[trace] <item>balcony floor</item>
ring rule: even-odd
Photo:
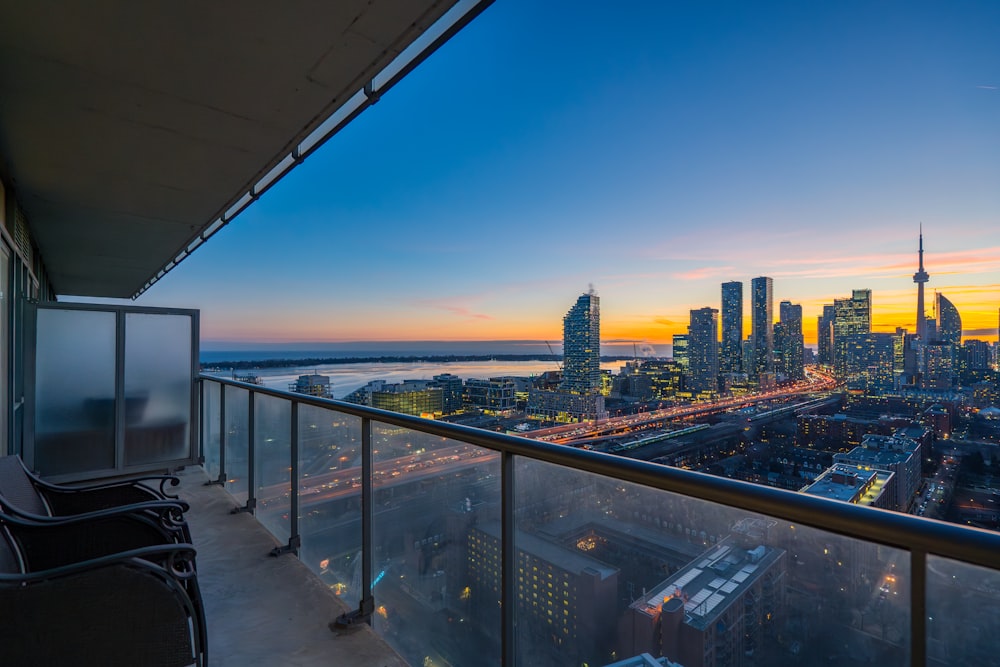
[[[209,639],[209,664],[213,666],[275,665],[301,667],[340,665],[364,667],[393,667],[407,665],[393,650],[367,626],[340,632],[330,630],[329,623],[348,608],[298,558],[289,554],[273,558],[268,553],[276,544],[275,540],[250,514],[229,514],[237,502],[219,486],[203,486],[208,478],[203,469],[195,467],[180,472],[181,484],[179,496],[191,504],[188,519],[197,552],[198,578],[205,604]]]

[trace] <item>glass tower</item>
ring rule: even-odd
[[[575,304],[564,317],[564,342],[563,347],[564,361],[562,389],[583,394],[597,393],[601,386],[600,357],[600,315],[599,298],[592,289],[588,293],[581,295]]]
[[[721,287],[722,321],[722,336],[720,366],[720,371],[724,373],[738,373],[742,371],[743,290],[743,283],[738,281],[723,283]]]
[[[774,369],[773,306],[773,279],[769,277],[758,277],[753,279],[751,288],[752,292],[752,327],[751,334],[753,353],[753,365],[752,374],[755,380],[763,373],[773,373]]]
[[[695,393],[706,392],[714,392],[718,390],[719,361],[718,328],[718,310],[706,307],[698,310],[691,310],[688,332],[689,390]]]
[[[834,346],[833,355],[834,374],[840,379],[846,378],[848,374],[848,348],[850,336],[867,335],[871,330],[871,290],[865,289],[852,291],[852,297],[848,299],[839,299],[834,301],[833,340]]]

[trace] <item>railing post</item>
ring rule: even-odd
[[[227,478],[226,471],[226,419],[225,384],[219,382],[219,395],[220,399],[219,420],[219,432],[220,436],[219,447],[219,474],[217,479],[208,481],[205,485],[219,485],[224,487]]]
[[[926,589],[927,577],[927,554],[923,551],[912,548],[910,563],[910,608],[911,620],[910,637],[911,667],[925,667],[927,663],[927,656],[926,651],[928,639],[926,635],[927,629]]]
[[[501,457],[501,629],[501,664],[505,667],[513,667],[515,659],[516,612],[515,606],[517,581],[516,576],[516,556],[514,502],[514,455],[508,452],[502,452]]]
[[[290,527],[290,536],[287,544],[276,548],[270,552],[273,557],[286,553],[292,553],[298,556],[298,550],[301,545],[301,538],[299,534],[298,520],[299,514],[299,443],[298,412],[299,404],[297,400],[291,399],[290,432],[290,511],[289,515]]]
[[[255,423],[255,392],[252,390],[248,390],[248,408],[247,412],[248,418],[247,430],[248,444],[248,469],[247,473],[248,493],[248,497],[245,505],[234,508],[231,513],[235,514],[243,512],[253,512],[256,506],[255,485],[255,452],[256,446]]]
[[[374,514],[372,469],[373,465],[372,428],[371,418],[363,417],[361,421],[362,450],[361,463],[362,470],[361,481],[362,572],[361,582],[362,590],[358,609],[341,615],[334,622],[335,626],[342,628],[356,626],[362,622],[370,625],[375,606],[373,594],[373,575],[372,560],[374,556],[373,539],[373,518]]]
[[[198,454],[197,461],[199,465],[204,465],[205,461],[205,424],[206,402],[205,380],[199,377],[196,381],[198,389],[199,401],[200,408],[198,416]]]

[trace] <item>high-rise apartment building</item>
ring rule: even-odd
[[[776,351],[780,360],[780,366],[779,371],[789,380],[800,380],[804,378],[804,342],[802,328],[802,308],[800,304],[793,304],[788,301],[781,301],[779,308],[781,329],[780,346],[778,339],[776,326],[775,341]]]
[[[962,322],[960,314],[951,301],[939,293],[935,293],[936,335],[936,340],[951,344],[956,350],[961,343],[962,333]]]
[[[718,324],[718,310],[710,307],[690,311],[690,321],[688,331],[688,356],[689,370],[687,388],[694,393],[714,392],[718,390],[719,363]]]
[[[720,372],[725,373],[738,373],[742,371],[743,306],[743,283],[738,281],[732,281],[721,284],[721,316],[722,336],[720,360]]]
[[[852,291],[852,298],[835,300],[834,304],[833,337],[833,363],[835,376],[844,380],[848,376],[847,361],[848,337],[870,333],[871,327],[871,289],[863,289]]]
[[[773,304],[773,279],[769,277],[757,277],[752,280],[751,289],[752,294],[751,305],[751,336],[753,351],[753,366],[750,370],[754,380],[759,380],[761,373],[774,373]]]
[[[563,380],[561,386],[563,390],[584,394],[597,393],[601,387],[600,356],[600,299],[591,288],[587,293],[581,295],[564,318],[564,336],[563,351],[564,357]]]
[[[817,327],[817,362],[821,365],[832,365],[833,361],[833,322],[835,314],[834,306],[831,303],[823,306],[823,311],[822,315],[818,316]]]

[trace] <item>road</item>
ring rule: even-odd
[[[752,395],[720,399],[713,401],[673,407],[603,420],[562,425],[528,432],[525,437],[561,444],[574,444],[587,439],[618,432],[627,432],[667,420],[692,417],[747,408],[760,403],[830,390],[837,385],[832,376],[811,368],[807,372],[807,379],[785,387]]]

